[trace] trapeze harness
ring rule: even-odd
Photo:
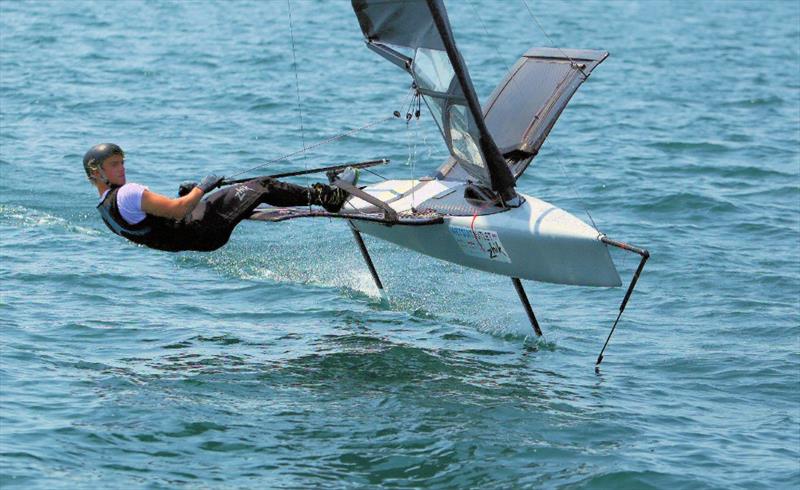
[[[229,187],[215,192],[199,202],[192,212],[179,221],[147,214],[144,220],[135,224],[130,224],[122,217],[117,204],[117,193],[121,187],[112,187],[99,204],[97,208],[104,222],[112,232],[138,244],[160,250],[173,252],[186,250],[203,251],[214,251],[226,244],[235,227],[244,219],[248,217],[259,204],[265,203],[280,207],[309,205],[308,192],[306,188],[270,179],[260,179]]]

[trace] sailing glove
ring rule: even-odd
[[[194,188],[198,186],[197,182],[189,181],[185,181],[180,184],[178,191],[178,197],[182,197],[190,193]]]
[[[207,193],[212,190],[220,186],[220,185],[224,179],[224,177],[211,174],[202,179],[202,181],[196,186],[199,188],[205,193]]]

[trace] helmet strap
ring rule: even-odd
[[[98,170],[99,176],[102,182],[108,187],[112,187],[112,185],[101,167]]]

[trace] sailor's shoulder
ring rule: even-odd
[[[133,182],[129,182],[119,187],[117,193],[141,193],[145,190],[149,189],[148,187],[138,183]]]
[[[127,183],[117,189],[116,190],[116,200],[118,204],[130,202],[140,203],[145,190],[149,190],[147,187],[137,183]]]

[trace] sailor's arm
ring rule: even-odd
[[[204,193],[199,187],[195,187],[190,193],[182,197],[174,199],[146,190],[142,194],[141,206],[143,211],[148,214],[166,218],[180,220],[194,209],[204,194]]]
[[[209,175],[204,179],[186,195],[174,199],[146,190],[142,193],[141,208],[145,213],[157,216],[179,220],[183,218],[195,208],[204,194],[219,186],[224,178],[213,175]]]

